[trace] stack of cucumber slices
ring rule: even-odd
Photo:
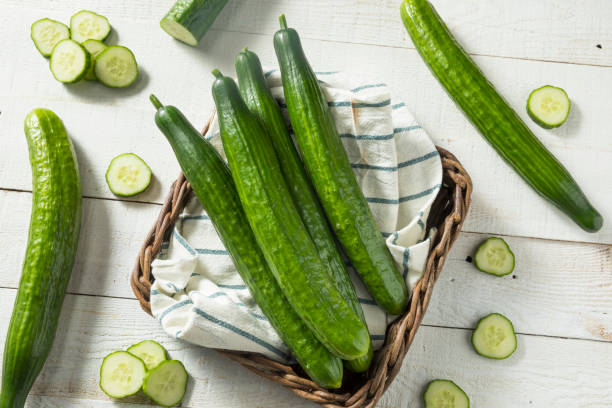
[[[107,18],[91,11],[83,10],[73,15],[70,20],[70,27],[58,21],[46,18],[35,21],[31,27],[31,37],[36,47],[43,56],[49,58],[50,69],[56,80],[65,83],[73,83],[85,79],[91,81],[97,80],[108,87],[121,88],[131,85],[138,78],[138,68],[134,55],[128,48],[117,45],[108,46],[103,42],[112,30]]]
[[[188,375],[183,365],[179,360],[166,360],[166,350],[158,343],[152,340],[145,340],[130,347],[125,351],[115,351],[104,358],[100,371],[100,387],[110,398],[122,398],[136,394],[141,391],[159,405],[167,407],[177,406],[182,400],[185,394],[188,379]]]

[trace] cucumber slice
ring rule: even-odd
[[[547,129],[555,128],[561,126],[568,118],[570,111],[571,103],[567,94],[563,89],[549,85],[534,89],[529,96],[527,103],[527,110],[530,117],[540,126]]]
[[[515,262],[515,257],[508,245],[502,238],[492,237],[482,243],[478,248],[474,258],[475,264],[476,267],[483,272],[498,276],[504,276],[510,274],[514,270]]]
[[[148,165],[138,156],[132,153],[125,153],[113,158],[106,172],[106,181],[110,189],[113,194],[126,197],[133,196],[142,192],[149,186],[151,175],[151,171]]]
[[[101,41],[93,39],[90,39],[83,42],[82,45],[88,52],[92,59],[92,63],[89,68],[84,77],[85,80],[94,81],[97,79],[95,75],[94,68],[94,60],[97,55],[102,51],[108,47]]]
[[[94,70],[95,75],[100,82],[105,85],[111,87],[120,88],[129,86],[138,78],[138,71],[137,64],[133,54],[128,48],[114,45],[108,47],[97,55],[95,59]]]
[[[132,354],[141,359],[145,364],[148,371],[158,366],[161,362],[166,360],[166,352],[164,348],[158,343],[152,340],[144,340],[128,348],[127,351]]]
[[[59,42],[53,49],[50,60],[50,69],[56,80],[65,83],[71,83],[76,82],[83,78],[91,63],[91,59],[89,53],[78,43],[70,39],[66,39]]]
[[[49,57],[57,43],[62,40],[70,38],[70,30],[65,24],[48,18],[44,18],[34,22],[31,27],[31,37],[38,51],[45,57]]]
[[[517,347],[517,340],[513,325],[505,316],[497,313],[493,313],[480,320],[472,336],[472,343],[477,353],[485,357],[495,359],[504,359],[513,354]]]
[[[176,360],[166,360],[154,369],[148,372],[145,378],[143,386],[143,392],[157,404],[167,407],[171,407],[175,406],[181,402],[185,394],[187,385],[188,375],[182,363]]]
[[[141,389],[146,375],[146,368],[144,362],[126,351],[119,351],[110,354],[104,358],[100,370],[100,387],[110,398],[121,398],[135,394]]]
[[[107,18],[91,11],[86,10],[82,10],[73,15],[70,20],[71,39],[81,43],[89,39],[104,40],[109,35],[111,28],[110,24]]]
[[[463,390],[453,382],[449,380],[436,379],[430,382],[424,394],[425,408],[469,408],[469,398]]]

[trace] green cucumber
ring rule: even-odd
[[[325,388],[337,388],[341,385],[343,373],[341,360],[330,353],[318,340],[288,303],[273,275],[257,243],[242,206],[228,167],[213,146],[202,137],[176,107],[163,105],[152,95],[151,99],[157,109],[155,120],[157,125],[167,138],[173,149],[180,165],[196,196],[200,200],[230,255],[238,272],[249,289],[251,294],[282,340],[292,352],[298,362],[314,382]]]
[[[166,360],[166,350],[158,343],[152,340],[145,340],[143,341],[131,346],[127,350],[127,352],[141,359],[145,364],[147,370],[150,370],[158,366],[162,362]]]
[[[94,66],[95,57],[102,51],[108,47],[102,41],[90,39],[83,42],[82,45],[87,51],[90,55],[92,59],[92,63],[89,68],[84,77],[84,79],[90,81],[94,81],[97,79],[95,75]]]
[[[105,176],[107,184],[112,193],[118,196],[128,197],[136,195],[146,190],[150,183],[152,173],[147,163],[134,153],[126,153],[117,156],[111,160]]]
[[[62,40],[70,38],[70,30],[65,24],[48,18],[44,18],[34,22],[31,27],[31,37],[38,51],[45,57],[49,57],[51,54],[55,45]]]
[[[241,202],[254,234],[275,277],[289,302],[323,344],[335,354],[344,359],[353,359],[367,355],[370,342],[368,329],[344,299],[331,280],[327,267],[323,262],[293,202],[269,137],[257,118],[247,108],[233,79],[223,76],[218,70],[214,70],[215,79],[212,89],[213,96],[218,114],[218,119],[223,146]]]
[[[89,39],[93,39],[103,41],[109,34],[111,30],[110,24],[107,18],[94,12],[86,10],[82,10],[73,15],[70,20],[70,24],[71,38],[75,41],[82,43]]]
[[[274,35],[274,45],[280,68],[287,107],[293,129],[305,166],[331,225],[349,258],[378,304],[390,314],[401,314],[408,304],[407,288],[378,229],[369,207],[357,182],[346,153],[336,129],[326,100],[321,90],[316,77],[304,54],[298,34],[295,30],[287,28],[285,18],[281,16],[281,29]]]
[[[430,382],[424,394],[425,408],[469,408],[469,398],[462,389],[453,382],[449,380],[436,379]]]
[[[74,150],[61,120],[52,112],[46,109],[35,109],[26,116],[24,128],[28,145],[33,179],[32,211],[27,245],[21,278],[8,330],[3,354],[2,387],[0,393],[0,408],[20,408],[24,406],[27,394],[43,366],[53,343],[60,313],[75,259],[81,222],[81,186],[77,161]]]
[[[182,363],[177,360],[168,360],[161,363],[161,364],[146,374],[143,385],[143,392],[157,404],[166,407],[173,407],[179,404],[184,397],[186,390],[188,379],[188,375]]]
[[[96,78],[103,84],[109,87],[118,88],[128,87],[138,79],[138,67],[133,53],[126,47],[114,45],[108,47],[99,53],[95,58],[94,73]]]
[[[204,36],[226,4],[228,0],[177,0],[171,9],[161,21],[160,24],[162,29],[171,36],[180,41],[192,46],[197,46],[200,39]]]
[[[493,359],[504,359],[509,357],[513,354],[517,347],[517,339],[513,325],[509,319],[502,315],[497,313],[492,313],[480,320],[472,336],[472,343],[476,352],[482,356]]]
[[[506,242],[501,238],[495,237],[491,237],[481,244],[478,248],[474,258],[475,266],[482,271],[497,276],[504,276],[510,274],[514,270],[515,262],[515,256]]]
[[[589,232],[596,232],[602,227],[603,219],[601,215],[591,204],[571,175],[537,138],[497,91],[454,38],[435,10],[427,0],[404,0],[401,9],[401,16],[405,26],[417,50],[432,72],[448,93],[482,135],[508,164],[539,194],[564,212],[582,228]]]
[[[530,117],[540,126],[546,129],[550,129],[558,127],[565,123],[570,113],[571,103],[567,93],[561,88],[555,87],[550,85],[546,85],[532,91],[529,96],[527,103],[527,111]]]
[[[365,325],[365,317],[344,262],[339,252],[323,211],[309,181],[277,102],[272,95],[265,80],[260,61],[256,54],[245,48],[236,58],[235,65],[241,94],[247,106],[261,121],[268,132],[277,155],[287,185],[291,186],[290,191],[297,209],[321,257],[328,265],[338,289],[354,311]],[[370,343],[370,349],[364,357],[347,361],[347,368],[357,372],[363,372],[367,370],[372,360],[373,350]]]
[[[123,398],[138,393],[143,385],[147,371],[144,362],[139,358],[125,351],[117,351],[106,356],[103,361],[100,370],[100,380],[99,385],[103,392],[112,398]]]
[[[88,70],[92,62],[89,53],[78,43],[70,39],[66,39],[57,43],[51,54],[49,65],[51,71],[56,80],[65,83],[73,83],[78,81],[84,77]]]

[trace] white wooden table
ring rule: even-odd
[[[247,44],[269,67],[276,64],[272,43],[279,13],[286,13],[290,25],[299,30],[310,62],[318,69],[360,72],[390,84],[396,96],[404,100],[436,143],[455,153],[472,175],[475,187],[471,212],[438,283],[427,315],[395,381],[378,405],[382,408],[420,407],[424,386],[433,378],[450,378],[460,384],[470,397],[474,407],[612,407],[612,130],[612,9],[609,0],[432,0],[449,26],[491,80],[548,147],[563,161],[607,220],[599,234],[585,233],[526,186],[496,155],[442,91],[414,49],[399,19],[399,0],[231,0],[199,47],[194,49],[170,39],[157,25],[172,0],[0,0],[0,139],[0,245],[3,257],[0,267],[0,344],[4,343],[23,258],[30,214],[31,180],[22,123],[27,112],[36,107],[49,107],[62,118],[76,146],[83,180],[84,218],[78,255],[55,344],[51,354],[29,397],[28,407],[109,407],[115,405],[98,389],[98,369],[104,355],[150,337],[162,343],[173,357],[184,361],[192,377],[183,407],[315,407],[274,383],[263,380],[214,352],[168,338],[153,319],[143,313],[129,288],[128,278],[139,247],[179,169],[166,141],[155,126],[148,94],[154,91],[165,103],[178,105],[195,124],[204,124],[212,107],[210,70],[216,67],[230,74],[235,54]],[[91,9],[109,17],[114,30],[109,42],[123,44],[134,50],[143,76],[133,88],[113,91],[93,82],[65,86],[53,80],[46,63],[28,38],[31,22],[45,16],[66,22],[79,9]],[[495,310],[511,318],[519,334],[517,351],[509,360],[495,361],[478,356],[470,345],[471,330],[479,318]],[[156,177],[148,191],[132,200],[117,199],[107,188],[103,175],[112,156],[135,151],[149,163]],[[565,88],[574,102],[568,123],[556,131],[540,130],[529,121],[523,108],[530,89],[549,83]],[[489,235],[504,235],[518,258],[514,275],[499,279],[480,273],[465,259]],[[134,400],[135,406],[148,405],[145,400]]]

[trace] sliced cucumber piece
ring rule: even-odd
[[[180,41],[192,46],[196,46],[200,40],[212,25],[215,20],[229,0],[176,0],[176,2],[160,23],[162,29],[171,36]]]
[[[53,49],[50,60],[50,69],[54,77],[59,81],[65,83],[69,83],[76,82],[83,78],[91,63],[91,59],[89,53],[78,43],[70,39],[66,39],[59,42]]]
[[[144,361],[144,362],[148,371],[158,366],[161,362],[166,360],[166,352],[164,348],[158,343],[152,340],[144,340],[128,348],[127,351],[132,354]]]
[[[70,20],[71,39],[81,43],[89,39],[104,40],[110,32],[111,28],[110,24],[107,18],[91,11],[86,10],[82,10],[73,15]]]
[[[62,40],[70,38],[70,30],[65,24],[48,18],[44,18],[34,22],[31,27],[31,37],[38,51],[45,57],[50,57],[54,47]]]
[[[148,372],[145,378],[143,386],[143,392],[157,404],[167,407],[171,407],[175,406],[181,402],[185,394],[187,385],[188,375],[182,363],[176,360],[166,360],[154,369]]]
[[[517,340],[513,325],[505,316],[497,313],[493,313],[480,320],[472,336],[472,343],[477,353],[485,357],[496,359],[504,359],[513,354],[517,347]]]
[[[102,51],[107,48],[107,45],[101,41],[93,39],[90,39],[83,42],[82,45],[88,52],[90,54],[92,61],[89,68],[84,77],[85,80],[94,81],[97,79],[95,75],[94,68],[94,61],[96,56]]]
[[[114,195],[129,197],[143,192],[149,185],[151,178],[151,171],[148,165],[138,156],[132,153],[125,153],[113,158],[106,172],[106,181],[111,191]]]
[[[475,266],[481,271],[498,276],[504,276],[510,274],[514,270],[515,262],[515,256],[506,242],[502,238],[492,237],[482,243],[478,248],[474,258]]]
[[[463,390],[453,382],[449,380],[436,379],[430,382],[424,394],[425,408],[469,408],[469,398]]]
[[[563,89],[549,85],[534,89],[529,96],[527,103],[527,110],[530,117],[540,126],[547,129],[555,128],[561,126],[568,118],[570,111],[571,103],[567,94]]]
[[[112,398],[122,398],[137,393],[142,387],[146,374],[146,368],[143,361],[131,354],[125,351],[119,351],[110,354],[104,358],[100,370],[100,387],[106,394]]]
[[[106,86],[118,88],[126,87],[132,84],[138,78],[138,70],[136,61],[132,52],[126,47],[114,45],[108,47],[97,55],[95,59],[94,70],[96,78]]]

